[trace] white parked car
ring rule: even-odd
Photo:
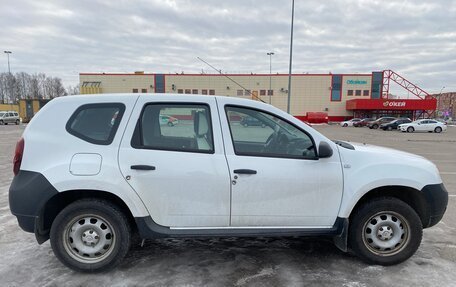
[[[351,120],[341,122],[340,125],[343,127],[349,127],[354,125],[352,124],[362,121],[362,119],[356,118],[352,119],[349,119]]]
[[[429,119],[420,119],[422,120],[417,120],[410,123],[404,124],[402,124],[398,126],[398,130],[400,130],[403,132],[432,132],[439,133],[447,130],[447,126],[445,123],[439,122],[435,120]]]
[[[255,101],[228,97],[160,94],[106,94],[100,95],[61,97],[52,100],[36,114],[17,143],[14,159],[14,178],[9,191],[10,208],[22,229],[34,233],[39,244],[49,239],[55,255],[67,266],[77,271],[94,272],[110,269],[117,265],[127,253],[135,233],[141,238],[247,236],[330,236],[342,251],[352,250],[362,259],[372,264],[391,265],[404,261],[415,253],[422,239],[422,228],[431,227],[440,221],[446,209],[448,196],[436,166],[423,157],[387,148],[331,140],[292,116],[272,106]],[[174,128],[161,125],[162,115],[178,115],[187,122]],[[245,117],[251,117],[265,124],[246,128],[238,123]]]

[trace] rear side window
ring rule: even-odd
[[[76,110],[70,118],[66,126],[66,130],[71,134],[83,140],[94,144],[103,145],[107,145],[111,144],[115,135],[126,107],[120,103],[102,103],[100,104],[89,104],[81,106]]]
[[[209,107],[204,104],[186,104],[165,103],[161,104],[149,104],[144,107],[142,114],[137,124],[131,143],[133,148],[175,151],[184,152],[213,153],[214,149],[211,120]]]

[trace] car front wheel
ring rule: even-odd
[[[349,231],[349,243],[352,250],[362,259],[368,263],[388,266],[400,263],[406,260],[414,254],[420,245],[422,238],[422,224],[420,219],[416,212],[407,203],[395,198],[379,198],[366,203],[357,210],[352,217],[352,221]]]
[[[408,127],[407,130],[407,132],[411,132],[409,133],[414,132],[414,128],[412,127]]]
[[[51,227],[50,238],[51,245],[55,255],[65,265],[74,270],[84,272],[99,272],[111,269],[118,265],[122,260],[129,250],[131,238],[131,233],[127,218],[116,206],[107,201],[95,199],[84,199],[75,202],[69,205],[58,214]]]

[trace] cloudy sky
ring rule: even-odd
[[[288,73],[291,0],[233,0],[225,1],[215,0],[175,1],[170,0],[138,1],[89,0],[72,1],[0,0],[0,50],[11,50],[11,72],[25,71],[30,73],[41,72],[62,78],[65,85],[77,85],[79,72],[130,72],[141,70],[148,72],[214,72],[196,58],[201,57],[223,71],[233,73],[269,73],[269,59],[266,53],[273,50],[273,72]],[[394,70],[431,93],[437,93],[445,85],[445,91],[456,91],[456,0],[410,1],[378,0],[312,1],[296,0],[293,58],[293,73],[362,73],[387,69]],[[3,53],[0,68],[1,72],[7,71],[7,58]]]

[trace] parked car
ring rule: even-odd
[[[422,229],[438,224],[446,210],[448,196],[436,166],[421,156],[381,147],[331,140],[294,117],[270,105],[255,101],[230,97],[158,94],[104,94],[55,98],[42,108],[26,128],[16,147],[13,163],[14,178],[9,191],[10,209],[23,230],[34,233],[39,244],[50,239],[52,249],[59,260],[72,269],[87,272],[97,272],[116,267],[127,253],[133,238],[248,236],[298,236],[319,235],[333,238],[336,246],[345,252],[349,249],[370,264],[390,265],[402,262],[414,254],[422,240]],[[171,108],[181,115],[191,115],[189,123],[171,131],[160,128],[160,113]],[[239,116],[255,118],[270,128],[252,128],[247,132],[238,124]]]
[[[14,111],[0,111],[0,125],[14,124],[19,125],[20,123],[20,118],[18,113]]]
[[[342,127],[346,127],[353,126],[355,122],[356,123],[361,121],[361,119],[357,118],[353,118],[355,119],[349,119],[351,120],[341,122],[340,124]]]
[[[382,124],[391,122],[397,119],[393,117],[382,117],[372,122],[370,122],[367,126],[371,129],[376,129]]]
[[[375,119],[371,118],[363,118],[361,121],[353,123],[353,126],[356,127],[364,127],[366,126],[371,122],[375,121]]]
[[[249,116],[244,116],[240,122],[241,125],[245,127],[254,126],[260,126],[264,128],[266,125],[264,122],[259,120],[259,119]]]
[[[394,130],[398,129],[398,126],[401,124],[411,123],[412,121],[408,118],[400,118],[388,123],[385,123],[381,124],[379,128],[386,131],[387,130],[391,131],[391,130],[395,129]]]
[[[439,122],[435,120],[429,119],[422,119],[409,123],[400,125],[399,128],[402,132],[432,132],[439,133],[447,130],[447,125],[444,123]]]
[[[165,115],[160,115],[160,125],[164,125],[173,126],[177,125],[179,121],[178,120],[178,119],[171,116]]]

